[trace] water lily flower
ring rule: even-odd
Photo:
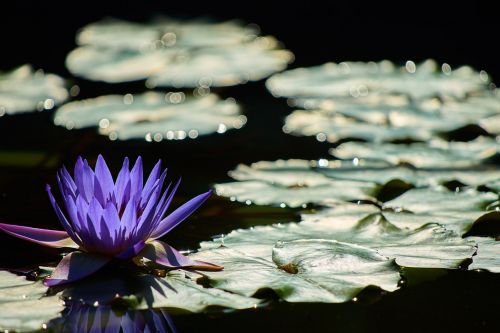
[[[161,160],[156,164],[145,183],[143,183],[143,167],[141,157],[138,157],[133,167],[129,170],[129,161],[126,157],[115,182],[103,158],[100,154],[93,171],[87,161],[79,157],[75,166],[73,179],[64,165],[57,174],[57,180],[66,210],[66,216],[53,196],[50,186],[46,187],[50,201],[65,231],[43,229],[0,223],[0,229],[19,238],[53,248],[74,248],[78,250],[64,256],[51,276],[47,277],[44,282],[49,287],[79,280],[97,271],[114,259],[125,260],[134,258],[141,260],[146,259],[169,269],[221,270],[221,266],[190,259],[159,239],[173,229],[195,211],[210,195],[212,191],[201,194],[188,201],[168,215],[165,214],[181,181],[163,188],[167,172],[161,170]]]

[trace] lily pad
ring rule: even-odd
[[[443,66],[443,71],[437,71],[437,64],[431,59],[417,65],[409,60],[404,67],[399,67],[386,60],[377,63],[373,62],[364,63],[358,62],[327,63],[323,65],[307,68],[299,68],[272,76],[267,82],[267,87],[275,96],[296,97],[361,97],[373,94],[396,95],[401,94],[416,99],[436,96],[462,98],[471,92],[483,91],[487,89],[488,80],[487,75],[482,75],[469,67],[463,67],[453,70]]]
[[[477,242],[478,246],[478,250],[476,254],[472,259],[474,261],[468,266],[469,270],[479,269],[483,269],[495,273],[500,273],[500,241],[493,238],[481,237],[471,237],[469,238]]]
[[[298,101],[292,101],[290,105],[299,106],[311,110],[318,109],[330,115],[339,114],[369,123],[387,125],[394,127],[424,127],[435,132],[449,132],[473,124],[477,124],[492,134],[498,134],[498,116],[500,112],[500,94],[496,91],[488,92],[459,101],[452,99],[443,100],[438,98],[432,98],[421,101],[411,101],[404,96],[370,95],[358,98],[324,99],[319,98],[313,99],[302,99]]]
[[[45,74],[42,70],[34,71],[30,65],[24,65],[6,73],[0,73],[0,116],[7,114],[13,114],[34,111],[39,111],[51,109],[56,105],[60,104],[68,98],[68,92],[65,87],[65,83],[63,79],[54,74]]]
[[[203,95],[210,86],[230,86],[264,78],[275,72],[285,69],[293,59],[293,53],[282,49],[279,43],[271,36],[258,36],[258,30],[252,26],[245,26],[235,21],[217,23],[201,20],[183,21],[164,18],[147,24],[140,24],[115,20],[108,20],[87,25],[78,35],[77,40],[81,46],[69,53],[66,60],[66,66],[72,73],[89,79],[110,82],[122,82],[147,79],[146,85],[149,89],[158,86],[171,87],[201,87]]]
[[[449,168],[477,166],[486,160],[498,154],[500,145],[497,141],[493,139],[481,137],[469,142],[447,142],[439,140],[434,140],[427,143],[420,143],[404,144],[347,142],[330,151],[335,157],[343,159],[350,159],[359,158],[377,161],[384,161],[393,165],[404,164],[410,164],[419,168]]]
[[[318,239],[314,240],[300,240],[289,242],[279,242],[274,246],[268,247],[272,254],[272,260],[267,256],[263,258],[230,248],[218,248],[199,252],[193,255],[198,260],[214,260],[224,265],[225,269],[219,273],[213,274],[208,272],[209,281],[212,286],[247,296],[251,296],[259,290],[269,288],[273,290],[283,299],[290,302],[330,302],[335,303],[348,301],[355,297],[361,290],[370,285],[378,286],[385,290],[392,291],[396,290],[400,279],[399,268],[393,261],[368,248],[357,245],[328,240]]]
[[[405,185],[405,190],[411,187],[436,186],[458,180],[461,184],[476,186],[492,184],[500,178],[500,171],[493,169],[417,169],[404,166],[388,167],[387,162],[358,159],[351,161],[345,161],[321,159],[317,161],[299,160],[298,159],[256,162],[249,166],[240,164],[228,174],[238,182],[218,184],[215,187],[218,194],[240,202],[298,207],[307,203],[324,204],[330,201],[376,200],[386,201],[395,197],[385,199],[380,196],[384,189],[391,190],[394,181],[402,181]],[[401,191],[393,194],[399,195]]]
[[[205,242],[201,244],[202,248],[211,248],[223,245],[250,255],[264,258],[269,257],[272,245],[279,241],[289,241],[301,239],[329,239],[361,245],[377,250],[380,254],[395,259],[400,266],[431,268],[457,268],[466,259],[470,258],[475,253],[475,243],[464,239],[452,231],[446,229],[442,226],[430,222],[417,229],[400,229],[388,221],[382,213],[375,213],[361,219],[343,216],[330,216],[312,221],[305,221],[298,223],[277,224],[270,226],[261,226],[250,229],[239,229],[211,242]]]
[[[0,271],[0,330],[5,332],[12,331],[22,332],[38,330],[43,328],[52,319],[59,316],[64,307],[63,303],[58,296],[44,296],[48,289],[40,281],[34,282],[6,271]]]
[[[260,226],[249,229],[239,229],[211,242],[205,242],[201,244],[202,249],[213,248],[222,245],[249,255],[269,259],[272,247],[277,241],[290,241],[302,239],[326,239],[356,244],[377,250],[380,254],[395,259],[398,264],[402,266],[428,268],[458,268],[463,261],[471,257],[476,251],[474,242],[462,239],[459,235],[437,224],[429,223],[415,229],[399,228],[387,220],[382,213],[374,213],[361,218],[356,214],[346,214],[341,217],[319,219],[297,223],[276,224],[271,226]]]
[[[410,211],[414,213],[432,213],[437,214],[441,213],[445,214],[456,213],[465,214],[469,212],[481,211],[486,212],[486,207],[490,204],[498,200],[498,195],[491,193],[485,193],[476,191],[472,189],[456,192],[451,192],[443,188],[422,188],[409,191],[394,199],[385,203],[385,206],[400,210]]]
[[[66,66],[71,73],[95,81],[102,81],[110,83],[115,83],[142,80],[156,72],[161,70],[170,63],[172,59],[183,53],[183,50],[177,49],[168,49],[154,50],[147,52],[143,52],[132,50],[122,50],[110,48],[96,48],[85,46],[74,49],[68,54],[66,60]]]
[[[256,299],[233,294],[216,289],[202,287],[184,273],[180,271],[174,271],[169,273],[164,277],[157,277],[149,274],[131,275],[125,274],[119,278],[115,276],[106,276],[95,279],[87,279],[81,283],[72,285],[62,291],[61,296],[66,299],[79,300],[83,303],[89,305],[97,304],[108,305],[121,302],[127,304],[133,309],[167,308],[173,311],[182,312],[202,312],[208,307],[220,307],[236,309],[252,308],[261,302]]]
[[[474,210],[465,212],[457,211],[452,212],[444,211],[439,211],[421,212],[415,213],[403,210],[399,208],[383,210],[372,204],[357,204],[345,202],[333,202],[328,206],[312,213],[305,213],[301,215],[302,220],[311,222],[315,221],[337,223],[341,224],[346,223],[352,223],[350,219],[355,218],[360,219],[370,214],[378,213],[383,215],[390,223],[399,228],[405,230],[414,230],[425,226],[430,223],[441,225],[447,229],[456,233],[462,235],[471,229],[471,226],[494,212],[482,210]],[[348,218],[347,222],[343,221]]]
[[[249,25],[245,26],[237,21],[215,22],[201,19],[186,21],[182,21],[171,18],[162,17],[148,24],[142,24],[116,19],[107,19],[89,24],[80,30],[76,38],[78,45],[90,45],[94,47],[102,47],[131,50],[142,50],[154,47],[171,47],[176,46],[189,47],[222,46],[242,43],[255,38],[258,34],[258,28]]]
[[[214,94],[201,97],[186,96],[182,93],[168,93],[149,92],[139,95],[127,95],[123,96],[115,95],[102,96],[97,98],[68,103],[57,110],[54,119],[55,124],[64,126],[69,129],[98,126],[101,134],[107,135],[112,139],[125,140],[139,138],[149,141],[174,140],[180,140],[215,133],[223,133],[229,129],[242,127],[246,122],[246,117],[241,114],[239,106],[233,99],[221,100]]]
[[[320,141],[336,142],[342,139],[359,139],[367,141],[383,142],[400,140],[425,141],[431,139],[434,134],[431,130],[425,128],[413,126],[403,127],[396,127],[381,124],[365,122],[338,114],[333,114],[319,110],[298,110],[293,112],[285,118],[284,132],[299,136],[315,136]]]
[[[223,86],[230,86],[263,79],[275,72],[283,70],[294,59],[291,52],[277,48],[277,41],[270,37],[261,37],[255,41],[239,45],[234,45],[226,47],[208,48],[190,52],[184,57],[178,57],[148,79],[147,87],[172,87]]]
[[[302,160],[280,160],[273,162],[261,162],[255,163],[250,166],[240,165],[229,174],[239,182],[217,184],[215,188],[218,195],[232,198],[238,201],[247,203],[283,205],[293,207],[297,207],[309,203],[322,203],[325,199],[346,200],[357,200],[372,199],[378,185],[372,182],[362,182],[347,180],[338,180],[329,178],[313,170],[310,161]]]
[[[383,185],[393,180],[400,180],[418,187],[435,186],[445,184],[452,181],[457,181],[462,184],[476,187],[482,185],[488,185],[500,179],[500,170],[494,169],[483,169],[479,168],[475,169],[416,169],[405,166],[383,167],[350,167],[352,168],[342,167],[328,166],[317,169],[329,178],[359,181],[375,182]],[[334,166],[336,161],[331,161]],[[360,163],[364,160],[358,160]]]
[[[309,110],[313,110],[317,109],[332,112],[337,112],[342,113],[342,110],[346,110],[349,109],[354,111],[357,108],[365,109],[367,108],[374,109],[382,106],[385,108],[398,108],[407,106],[411,104],[411,100],[407,96],[401,95],[396,95],[368,94],[368,95],[355,98],[350,97],[334,97],[336,98],[320,97],[294,98],[287,101],[290,106]]]

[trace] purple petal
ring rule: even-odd
[[[104,252],[109,252],[109,253],[113,252],[113,248],[114,242],[113,244],[113,239],[110,232],[105,220],[104,217],[101,217],[100,226],[100,233],[99,237],[100,237],[102,243],[102,247]]]
[[[114,236],[116,232],[120,229],[120,219],[117,211],[115,205],[110,202],[108,202],[104,210],[103,215],[105,221],[110,233],[112,239],[114,240]]]
[[[107,264],[112,259],[105,257],[78,251],[77,252],[73,252],[65,256],[59,263],[52,274],[44,280],[44,284],[50,287],[76,281],[86,277],[94,273]]]
[[[75,233],[79,234],[83,221],[79,219],[78,215],[78,211],[75,202],[74,198],[73,198],[69,195],[68,195],[64,197],[65,207],[66,205],[66,210],[73,225],[75,232]]]
[[[96,164],[95,169],[95,175],[97,179],[98,179],[106,199],[108,199],[113,191],[114,187],[113,179],[108,167],[103,157],[99,154]]]
[[[142,196],[143,200],[146,200],[150,195],[153,190],[153,188],[155,184],[159,177],[161,168],[161,160],[159,160],[154,167],[149,176],[145,184],[142,192]],[[143,206],[146,204],[143,202],[141,202],[141,206]]]
[[[130,192],[130,182],[129,161],[127,157],[124,160],[122,167],[117,177],[114,188],[114,192],[118,204],[118,208],[120,208],[123,201],[124,196],[129,196]]]
[[[158,204],[156,208],[154,218],[153,216],[152,226],[150,231],[150,235],[153,233],[161,222],[179,186],[181,182],[181,179],[179,179],[176,184],[172,190],[169,194],[165,202],[165,197],[168,192],[169,187],[170,188],[171,184],[169,184]]]
[[[150,239],[156,239],[161,237],[170,231],[194,212],[198,208],[202,205],[205,200],[212,194],[212,190],[207,192],[199,195],[184,204],[173,212],[160,222],[152,234]]]
[[[131,198],[127,204],[121,218],[121,226],[124,227],[129,233],[137,224],[137,209],[138,202],[137,202],[139,198]]]
[[[66,180],[65,180],[61,171],[58,171],[56,175],[56,177],[59,187],[61,193],[63,197],[67,196],[68,195],[73,196],[71,197],[76,198],[76,194],[74,189],[72,188],[70,184],[68,184]]]
[[[160,241],[154,241],[149,243],[148,243],[138,255],[138,256],[146,258],[160,265],[165,266],[170,268],[174,268],[189,267],[194,265],[194,261],[183,255],[177,251],[177,250],[165,243]]]
[[[107,201],[107,197],[109,197],[109,196],[105,191],[101,185],[99,180],[96,175],[94,178],[94,191],[93,189],[94,194],[94,198],[96,198],[99,202],[101,206],[105,206],[105,205]]]
[[[78,248],[78,245],[68,236],[67,232],[54,230],[35,228],[23,226],[12,225],[0,223],[0,229],[13,236],[45,246],[57,248],[68,247]]]
[[[67,188],[70,190],[74,197],[75,196],[76,196],[77,187],[73,179],[69,173],[64,165],[63,165],[61,169],[60,170],[60,174],[63,181]]]
[[[88,210],[87,215],[91,219],[94,224],[95,225],[99,224],[103,213],[103,209],[99,201],[94,197],[90,202]]]
[[[93,185],[94,178],[94,174],[87,161],[85,159],[84,161],[79,157],[75,165],[75,169],[74,173],[75,181],[79,194],[84,197],[88,203],[93,196],[94,184]]]
[[[50,201],[60,221],[67,233],[77,244],[81,244],[79,238],[75,233],[72,227],[66,218],[55,200],[54,196],[52,195],[50,186],[46,184],[46,190],[48,194],[49,198]]]
[[[153,226],[154,220],[155,215],[158,208],[165,199],[167,193],[170,187],[170,183],[159,201],[158,199],[160,196],[162,186],[166,175],[166,170],[162,175],[160,179],[156,181],[151,194],[147,201],[145,202],[145,206],[142,206],[142,201],[144,198],[141,199],[141,205],[142,213],[138,219],[137,225],[133,228],[133,233],[141,239],[145,239],[149,237],[150,233],[154,230]]]
[[[140,242],[136,244],[130,248],[123,252],[117,255],[116,258],[121,259],[129,259],[135,256],[143,250],[146,245],[147,244],[143,241],[140,241]]]
[[[165,202],[162,201],[162,206],[159,208],[162,208],[158,211],[157,212],[158,216],[156,216],[160,219],[163,217],[166,211],[170,205],[176,192],[180,185],[182,178],[179,178],[179,179],[172,190],[169,194]],[[168,187],[166,191],[167,193],[168,189]]]
[[[136,198],[134,197],[140,198],[141,194],[142,194],[143,182],[143,170],[142,159],[139,155],[130,173],[131,186],[130,193],[130,197],[132,198]]]

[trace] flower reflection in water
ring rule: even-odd
[[[115,311],[109,306],[96,306],[83,305],[75,302],[69,304],[62,318],[55,321],[51,325],[56,332],[87,333],[95,333],[99,332],[112,333],[124,332],[124,333],[147,332],[172,333],[177,332],[172,319],[165,309],[131,310],[124,312]]]

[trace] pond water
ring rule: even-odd
[[[367,86],[361,85],[351,96],[363,101],[350,110],[349,100],[340,115],[328,110],[333,104],[346,102],[342,98],[322,100],[322,95],[288,102],[298,108],[323,108],[318,122],[309,127],[313,111],[307,110],[292,121],[292,110],[286,100],[272,95],[261,78],[269,74],[266,68],[254,78],[237,78],[236,82],[246,84],[224,87],[210,87],[222,100],[235,99],[243,117],[234,129],[218,127],[219,133],[189,137],[177,140],[145,135],[145,139],[117,140],[112,131],[102,135],[94,128],[70,129],[54,125],[55,104],[53,100],[39,112],[16,114],[0,114],[0,222],[59,230],[61,226],[49,203],[44,184],[57,188],[56,172],[64,164],[71,170],[78,156],[83,156],[93,164],[101,153],[113,175],[117,174],[125,157],[142,157],[146,175],[160,158],[167,168],[169,180],[183,179],[172,204],[175,208],[194,196],[225,183],[262,181],[277,189],[277,196],[248,190],[235,194],[215,193],[190,217],[161,239],[170,245],[193,256],[202,243],[201,260],[218,255],[220,242],[241,251],[242,262],[268,250],[259,260],[263,272],[268,261],[273,263],[270,286],[246,292],[252,278],[240,274],[245,268],[231,256],[225,271],[242,281],[225,285],[211,272],[187,289],[182,286],[186,281],[173,273],[171,284],[156,285],[153,276],[164,277],[165,270],[148,268],[148,274],[129,263],[116,261],[93,276],[67,286],[51,288],[48,295],[64,295],[66,303],[62,316],[40,326],[42,332],[199,332],[428,332],[497,331],[500,305],[500,276],[483,268],[498,269],[499,205],[498,156],[498,112],[487,122],[462,126],[470,111],[450,102],[449,113],[463,111],[462,119],[454,114],[436,118],[414,117],[414,108],[431,106],[417,104],[421,93],[440,105],[448,100],[438,92],[449,89],[460,102],[470,95],[454,82],[427,87],[428,77],[416,84],[421,90],[408,89],[404,94],[409,106],[400,118],[390,118],[393,111],[382,108],[373,111],[370,100],[362,100]],[[36,245],[0,232],[0,272],[10,270],[34,282],[49,274],[46,267],[54,267],[61,260],[60,251]],[[59,304],[26,303],[26,316],[21,301],[7,308],[1,303],[43,295],[46,290],[23,279],[4,282],[0,275],[0,304],[6,311],[0,315],[0,329],[11,319],[28,325],[38,312],[54,307],[57,315]],[[68,81],[72,100],[117,94],[124,95],[124,104],[132,104],[134,98],[145,91],[144,81],[112,84],[73,77]],[[294,291],[307,284],[311,276],[326,284],[340,280],[339,303],[294,301]],[[456,155],[441,152],[452,147],[438,140],[430,154],[425,146],[423,155],[414,156],[400,148],[408,135],[424,142],[437,137],[435,129],[443,140],[457,140]],[[467,270],[477,246],[461,236],[479,218],[470,236],[485,236],[494,246],[485,245],[484,262],[474,262],[476,270]],[[280,193],[319,191],[329,186],[335,189],[326,193],[330,201],[312,204],[311,193],[305,198],[279,198]],[[433,131],[395,132],[386,140],[384,131],[398,121],[419,123]],[[324,216],[346,207],[345,218],[354,209],[355,225],[347,217],[344,229],[325,223]],[[298,98],[305,86],[315,92],[322,89],[324,70],[321,66],[304,85],[298,72]],[[148,306],[158,301],[155,291],[162,290],[177,302],[176,294],[190,311],[170,307]],[[380,273],[384,290],[365,281],[352,287],[349,280],[366,268],[367,281]],[[218,298],[211,294],[199,301],[190,299],[190,288],[215,291],[226,290],[231,295]],[[365,155],[376,156],[384,154],[387,160],[371,163],[348,154],[358,148]],[[335,266],[336,260],[344,258],[342,253],[324,254],[320,246],[357,252]],[[331,289],[308,290],[315,300],[333,299]],[[11,284],[29,285],[30,295],[1,290]],[[287,246],[296,251],[300,260],[285,260],[279,253]],[[180,88],[166,98],[171,100],[192,94],[193,89]],[[414,188],[432,186],[437,183],[446,185],[437,195]],[[489,76],[482,71],[469,86],[484,85]],[[394,82],[382,78],[389,90],[402,88],[397,73]],[[369,127],[359,127],[359,117],[368,123],[373,119],[358,112],[378,113]],[[246,166],[259,161],[274,161],[278,159],[310,160]],[[283,55],[275,70],[281,70],[292,57],[285,49]],[[409,211],[429,220],[415,228]],[[402,65],[410,73],[418,72],[419,64],[409,61]],[[498,94],[489,101],[478,101],[498,111]],[[471,142],[481,135],[476,148],[460,147],[460,142]],[[441,234],[448,248],[432,247]],[[292,181],[285,173],[291,170],[305,178]],[[282,178],[272,179],[275,166],[283,169]],[[452,70],[446,63],[440,70],[447,76]],[[363,140],[377,142],[371,146],[355,145]],[[201,82],[195,93],[203,95],[206,88]],[[379,140],[398,143],[397,147],[379,144]],[[229,302],[241,310],[217,306]],[[132,127],[148,122],[140,116]],[[467,191],[465,184],[472,184],[478,191]],[[330,182],[356,187],[353,191]],[[343,136],[354,138],[347,147]],[[392,154],[405,157],[394,163]],[[346,162],[334,160],[347,153]],[[172,83],[169,75],[158,82]],[[259,246],[246,248],[257,238]],[[339,121],[341,127],[330,127],[331,122]],[[337,134],[349,126],[348,135]],[[293,243],[300,235],[307,241]],[[250,230],[229,234],[238,228]],[[336,240],[317,241],[322,236]],[[190,79],[182,82],[183,87],[194,81]],[[298,297],[308,301],[307,292]],[[75,71],[85,74],[89,67]],[[394,218],[406,214],[407,220]],[[325,266],[331,268],[314,275]],[[71,76],[62,70],[57,75]],[[413,198],[402,194],[417,193]]]
[[[176,198],[178,202],[204,190],[216,183],[230,181],[226,173],[240,163],[249,163],[260,160],[274,160],[278,151],[280,158],[298,158],[315,159],[327,157],[328,145],[311,138],[299,138],[284,134],[281,130],[283,116],[289,111],[286,104],[267,93],[262,81],[239,87],[221,89],[217,93],[234,97],[243,104],[249,122],[243,129],[228,132],[224,135],[211,135],[191,141],[174,141],[151,143],[140,140],[123,142],[110,140],[95,133],[93,129],[68,131],[52,124],[51,111],[3,118],[0,124],[2,146],[0,182],[1,186],[0,208],[3,220],[12,223],[59,229],[57,218],[49,207],[44,187],[45,183],[55,183],[55,171],[62,163],[70,166],[79,154],[93,159],[100,153],[104,155],[111,169],[116,173],[124,157],[142,155],[147,171],[159,157],[168,165],[171,177],[183,176],[182,186]],[[267,305],[256,309],[233,311],[212,310],[201,314],[171,314],[171,320],[179,332],[206,331],[229,332],[271,331],[275,332],[316,331],[374,332],[402,330],[416,332],[431,330],[460,331],[464,329],[490,329],[494,327],[499,306],[498,275],[486,272],[436,269],[406,269],[404,273],[405,279],[402,288],[392,293],[381,292],[375,288],[369,288],[361,293],[355,301],[339,304],[303,303],[286,303],[271,295],[261,295],[270,300]],[[199,211],[164,238],[174,247],[184,250],[197,248],[198,243],[235,229],[281,222],[298,221],[300,212],[311,211],[314,207],[295,209],[240,204],[213,195]],[[32,269],[40,264],[55,264],[59,257],[56,251],[19,240],[2,233],[0,237],[2,248],[0,258],[3,268]],[[141,86],[128,85],[121,87],[83,81],[77,81],[83,97],[125,90],[132,93]],[[131,318],[141,318],[149,316],[141,312]],[[110,322],[106,325],[126,325],[122,322]],[[82,311],[73,311],[71,316],[81,316]]]

